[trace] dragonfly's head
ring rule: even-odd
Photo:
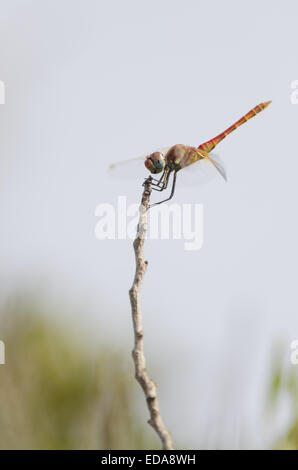
[[[165,158],[162,152],[154,152],[146,157],[145,164],[146,168],[152,173],[154,174],[159,173],[163,171],[165,167]]]

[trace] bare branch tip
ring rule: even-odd
[[[174,449],[170,435],[165,427],[160,414],[155,382],[149,378],[146,368],[146,362],[144,354],[143,338],[144,334],[142,326],[142,316],[140,306],[139,296],[142,280],[149,262],[144,260],[143,251],[143,246],[147,227],[146,225],[150,199],[152,178],[150,175],[143,183],[144,188],[142,196],[142,200],[140,208],[140,214],[136,237],[133,243],[136,261],[136,268],[134,280],[132,286],[129,291],[132,312],[132,316],[135,339],[135,345],[132,351],[132,355],[135,367],[135,377],[141,386],[145,395],[150,416],[148,423],[155,430],[161,441],[163,449]],[[142,228],[141,237],[139,230],[140,226]]]

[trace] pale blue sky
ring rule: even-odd
[[[182,188],[178,183],[174,202],[203,203],[205,212],[204,246],[199,252],[185,252],[181,241],[147,241],[145,249],[149,264],[142,295],[149,373],[158,381],[164,418],[174,435],[196,447],[214,446],[224,434],[226,447],[238,446],[243,434],[250,445],[264,447],[280,428],[261,433],[264,382],[267,376],[273,342],[282,339],[288,344],[298,337],[297,295],[297,180],[298,160],[297,137],[298,105],[290,104],[291,82],[298,79],[297,58],[297,1],[207,1],[36,1],[0,0],[1,20],[0,79],[6,83],[6,104],[0,106],[1,132],[0,215],[1,219],[0,274],[2,298],[19,286],[48,286],[52,298],[89,306],[83,319],[88,325],[101,324],[113,345],[124,344],[130,354],[132,335],[127,291],[132,281],[134,260],[130,241],[99,241],[94,238],[95,208],[101,202],[115,203],[118,195],[128,195],[128,202],[138,202],[146,169],[135,183],[109,180],[106,169],[111,162],[136,156],[163,145],[182,143],[197,145],[216,135],[258,103],[272,98],[271,106],[224,140],[216,149],[228,167],[228,183],[224,184],[220,178],[201,188]]]

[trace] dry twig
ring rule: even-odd
[[[146,232],[147,216],[151,191],[151,176],[145,181],[140,210],[140,214],[136,237],[133,244],[136,262],[136,269],[133,284],[129,292],[132,311],[132,316],[134,332],[134,348],[132,352],[135,368],[135,376],[144,391],[150,415],[149,423],[154,429],[160,438],[164,450],[172,450],[173,446],[172,439],[161,417],[157,395],[156,386],[152,379],[149,378],[146,368],[146,362],[144,352],[142,317],[140,305],[140,293],[141,283],[147,268],[147,261],[144,260],[143,251],[144,240]]]

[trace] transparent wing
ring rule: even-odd
[[[225,168],[223,163],[221,160],[220,161],[216,155],[207,155],[209,156],[205,158],[208,160],[209,160],[219,173],[223,178],[226,182],[227,181],[227,177]]]
[[[153,152],[150,152],[138,157],[125,160],[114,163],[111,164],[108,169],[109,176],[116,179],[136,179],[140,177],[146,177],[149,173],[144,164],[147,155]],[[168,151],[171,146],[167,146],[169,147],[164,147],[153,150],[160,152],[164,154]]]
[[[145,155],[139,157],[121,161],[110,165],[108,171],[109,176],[115,179],[135,179],[139,177],[145,176],[148,172],[144,164],[146,156]]]
[[[219,156],[211,153],[209,155],[209,159],[200,160],[186,167],[179,171],[177,184],[180,184],[184,186],[188,186],[201,185],[206,183],[210,181],[216,177],[221,175],[226,181],[227,179],[225,165]]]

